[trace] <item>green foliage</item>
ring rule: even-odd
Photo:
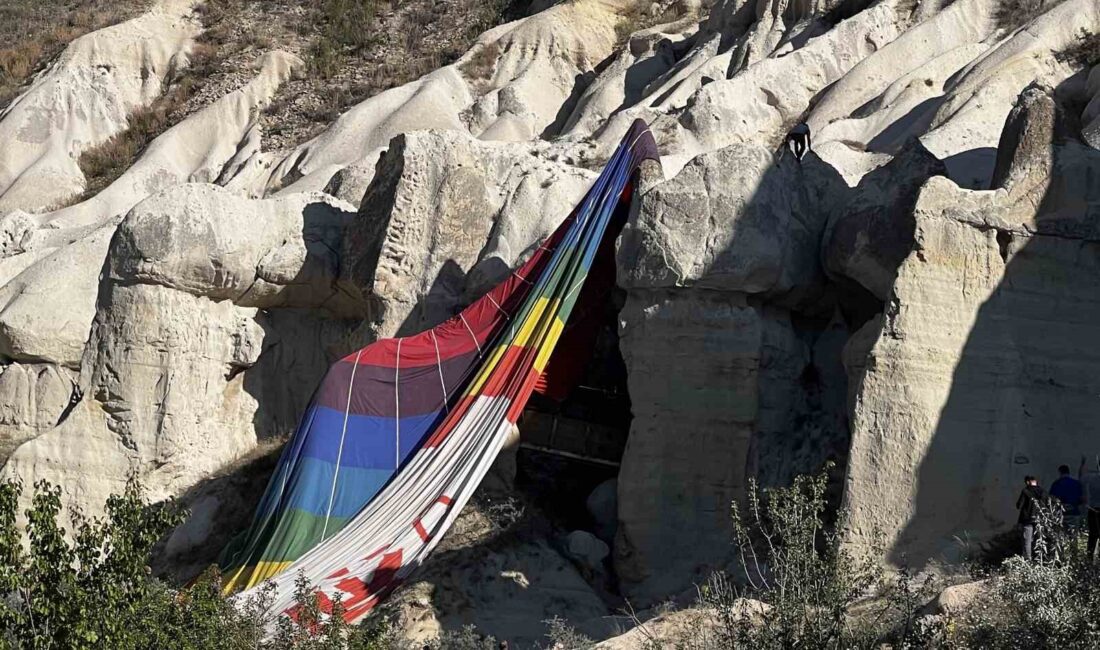
[[[549,641],[548,647],[552,649],[557,648],[575,650],[594,646],[595,642],[569,625],[565,619],[555,616],[543,622],[548,626],[546,636]]]
[[[855,558],[841,547],[841,539],[846,519],[843,512],[834,526],[827,526],[827,475],[825,471],[814,477],[798,476],[791,487],[768,489],[762,498],[755,483],[750,483],[747,498],[747,519],[736,504],[733,508],[734,544],[747,583],[745,587],[731,587],[723,580],[714,580],[701,590],[701,600],[719,613],[722,624],[717,641],[722,648],[816,648],[853,647],[860,641],[858,632],[850,624],[849,610],[876,585],[880,572],[873,558]],[[758,599],[769,605],[763,612],[752,613],[736,600],[742,596]]]
[[[295,618],[284,617],[278,621],[275,642],[276,647],[294,648],[298,650],[343,650],[349,627],[344,620],[343,615],[345,610],[340,600],[334,601],[332,609],[332,617],[323,617],[320,601],[315,589],[303,573],[298,574],[295,584],[295,596],[298,604]]]
[[[1034,559],[1030,561],[1020,556],[1009,557],[992,575],[992,592],[953,622],[954,631],[946,645],[963,648],[977,647],[1009,650],[1039,648],[1100,648],[1100,566],[1086,557],[1084,532],[1079,525],[1063,526],[1060,507],[1050,499],[1040,507],[1037,523]]]
[[[234,604],[222,596],[222,579],[214,568],[208,571],[187,588],[176,590],[153,578],[147,564],[153,544],[183,520],[185,513],[172,501],[152,506],[145,501],[140,485],[131,478],[122,494],[109,498],[104,520],[73,516],[70,530],[58,525],[62,509],[61,490],[44,482],[37,483],[31,506],[26,512],[26,549],[22,546],[17,516],[21,485],[12,481],[0,483],[0,648],[7,650],[71,649],[160,650],[377,650],[394,647],[392,626],[385,617],[374,617],[362,626],[351,628],[339,617],[322,617],[314,590],[304,579],[299,579],[297,594],[300,614],[296,621],[281,618],[271,639],[263,639],[273,594],[269,585],[252,598]]]
[[[88,520],[76,514],[73,518],[71,543],[57,521],[61,510],[60,489],[43,482],[38,483],[27,517],[26,533],[30,545],[25,553],[19,546],[14,510],[21,486],[10,482],[0,486],[0,500],[3,547],[2,587],[10,596],[0,607],[0,621],[10,646],[23,648],[58,647],[68,648],[109,647],[122,649],[138,647],[150,624],[144,607],[155,594],[155,585],[148,577],[146,563],[150,548],[162,535],[182,521],[182,512],[171,502],[155,507],[145,507],[137,484],[131,480],[123,494],[108,499],[106,520]]]

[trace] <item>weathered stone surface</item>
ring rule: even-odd
[[[625,228],[620,247],[620,285],[632,289],[694,286],[756,294],[776,295],[811,287],[822,280],[816,255],[825,216],[810,199],[801,168],[790,158],[776,167],[771,152],[755,144],[738,144],[694,159],[674,178],[647,191],[638,218]]]
[[[641,622],[626,632],[597,644],[593,650],[646,650],[655,646],[664,647],[719,647],[722,642],[723,622],[715,610],[704,608],[691,608],[662,613]],[[750,618],[756,619],[771,608],[767,604],[753,599],[739,598],[732,605],[731,613],[735,621]]]
[[[569,556],[590,571],[598,572],[603,570],[603,563],[610,553],[608,545],[591,533],[577,529],[566,536],[566,551]]]
[[[858,283],[881,301],[887,298],[894,281],[897,268],[913,246],[912,208],[922,185],[930,176],[946,174],[945,166],[916,141],[884,166],[865,175],[846,201],[841,201],[831,216],[823,238],[824,267],[831,275]]]
[[[931,601],[921,611],[929,614],[955,616],[962,614],[979,600],[988,596],[994,584],[993,579],[988,578],[946,587]]]
[[[594,524],[594,530],[597,537],[608,543],[613,543],[617,522],[617,479],[608,479],[595,487],[586,499],[586,509]]]
[[[126,128],[128,114],[159,96],[168,77],[187,62],[187,54],[201,28],[189,15],[196,0],[162,0],[147,13],[129,21],[77,38],[0,116],[0,203],[0,214],[18,208],[30,211],[49,209],[84,190],[84,177],[76,162],[81,152],[102,143]]]
[[[1100,149],[1100,63],[1092,67],[1087,80],[1086,97],[1089,100],[1081,116],[1081,120],[1083,125],[1082,136],[1089,145],[1096,149]]]
[[[198,29],[181,2],[165,2],[139,24],[162,26],[136,37],[125,24],[76,42],[0,120],[0,142],[18,142],[0,154],[0,446],[22,441],[4,475],[62,482],[68,502],[92,514],[134,469],[157,496],[185,493],[195,517],[165,545],[170,562],[199,566],[203,544],[221,543],[218,519],[249,510],[247,498],[227,494],[253,481],[220,476],[264,440],[289,432],[330,356],[378,336],[412,333],[437,322],[493,284],[567,214],[634,118],[648,120],[662,150],[663,174],[648,167],[618,253],[620,282],[629,294],[620,318],[634,419],[618,482],[617,527],[597,515],[598,536],[615,529],[613,565],[631,602],[662,599],[727,563],[730,506],[751,476],[771,485],[849,455],[845,487],[859,547],[877,529],[889,535],[892,561],[940,556],[955,534],[992,532],[1008,525],[1020,473],[1044,473],[1088,450],[1100,374],[1089,327],[1100,316],[1096,291],[1098,77],[1055,55],[1100,29],[1100,6],[1091,0],[1057,2],[1021,29],[998,26],[996,0],[873,2],[839,21],[834,1],[719,1],[697,18],[701,4],[576,0],[493,29],[454,64],[365,100],[293,151],[265,151],[255,115],[302,63],[284,52],[270,55],[249,82],[155,139],[135,165],[97,198],[51,213],[29,214],[80,190],[75,156],[124,127],[126,113],[154,97]],[[603,635],[607,607],[542,536],[438,558],[447,569],[423,574],[423,632],[478,621],[500,637],[533,640],[553,613]],[[775,156],[784,133],[799,120],[812,125],[815,149],[801,162]],[[627,37],[628,20],[649,22],[677,5],[683,13]],[[108,58],[116,72],[88,71]],[[447,560],[477,558],[453,571]]]
[[[618,526],[614,566],[629,597],[643,603],[689,586],[726,562],[730,535],[729,504],[742,496],[747,481],[762,463],[776,476],[796,466],[767,456],[790,448],[773,449],[770,441],[791,431],[794,416],[807,404],[805,387],[796,383],[812,360],[811,344],[795,332],[788,309],[819,300],[822,281],[818,251],[828,209],[814,200],[813,160],[800,167],[789,157],[777,166],[769,153],[753,145],[736,145],[695,159],[672,180],[657,184],[641,195],[638,217],[625,228],[619,248],[620,282],[630,293],[620,316],[620,333],[634,415],[618,485]]]
[[[575,565],[556,551],[545,539],[550,532],[548,523],[533,514],[508,531],[496,530],[485,514],[472,507],[466,507],[438,549],[412,583],[399,590],[390,601],[399,614],[398,623],[405,639],[422,643],[438,636],[441,631],[457,632],[467,625],[475,624],[479,632],[509,642],[515,647],[532,647],[546,642],[547,620],[557,617],[568,621],[580,632],[593,638],[604,638],[613,632],[609,609],[584,580]]]
[[[325,351],[347,332],[336,320],[284,309],[268,314],[258,308],[323,307],[336,316],[356,313],[353,302],[338,290],[335,257],[344,225],[353,215],[330,198],[303,194],[283,199],[250,202],[213,186],[180,186],[147,200],[131,211],[119,226],[107,256],[106,272],[81,366],[80,391],[84,398],[57,427],[24,444],[12,456],[3,470],[29,484],[41,477],[55,482],[94,515],[109,493],[118,491],[132,470],[145,480],[154,496],[166,496],[190,487],[250,450],[259,438],[288,434],[327,363]]]
[[[348,233],[343,250],[342,277],[370,302],[372,311],[365,325],[374,337],[417,332],[450,318],[455,307],[470,301],[504,277],[510,268],[525,259],[539,242],[553,231],[588,187],[592,174],[501,145],[481,142],[454,132],[423,132],[397,137],[379,164],[378,174],[362,202],[360,213]]]
[[[75,394],[76,374],[67,369],[49,364],[23,364],[13,363],[3,366],[0,372],[0,458],[5,460],[10,452],[23,441],[55,426],[65,413]]]
[[[1015,520],[1012,498],[1026,473],[1048,480],[1061,463],[1071,464],[1094,445],[1090,424],[1100,415],[1094,396],[1100,388],[1093,369],[1100,359],[1092,353],[1090,323],[1100,316],[1100,295],[1092,278],[1097,270],[1095,225],[1100,205],[1100,186],[1079,168],[1100,164],[1096,152],[1075,141],[1031,145],[1030,137],[1053,112],[1053,105],[1027,92],[1022,96],[1018,119],[1034,122],[1016,127],[1018,148],[1002,153],[1013,164],[1001,177],[1014,180],[1007,189],[979,193],[962,190],[946,179],[934,179],[925,186],[916,205],[915,249],[900,266],[880,332],[865,364],[853,410],[853,436],[845,498],[853,512],[853,543],[864,544],[876,530],[887,534],[893,562],[921,563],[931,559],[954,559],[953,537],[981,538],[1010,527]]]
[[[273,51],[263,56],[251,81],[190,116],[153,140],[134,164],[106,188],[86,201],[42,215],[39,219],[54,229],[78,227],[98,223],[123,214],[143,199],[163,189],[189,182],[211,183],[220,178],[223,167],[247,151],[259,149],[259,138],[254,136],[256,127],[256,112],[268,103],[279,86],[304,66],[300,58],[285,52]]]

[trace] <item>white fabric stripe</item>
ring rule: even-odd
[[[400,408],[399,389],[400,385],[399,380],[400,358],[402,339],[398,337],[397,346],[395,368],[395,464],[395,472],[400,463]]]
[[[512,425],[504,416],[512,400],[506,398],[478,396],[464,419],[450,434],[446,448],[418,450],[403,471],[396,475],[389,489],[384,490],[346,526],[324,544],[305,554],[284,571],[270,580],[274,585],[275,596],[269,611],[278,614],[295,605],[294,583],[300,570],[310,577],[331,575],[341,569],[348,568],[352,576],[366,577],[381,561],[381,555],[366,561],[366,557],[378,549],[369,547],[371,540],[389,540],[387,551],[403,550],[402,565],[396,574],[399,580],[406,577],[421,564],[442,538],[441,532],[449,529],[488,471],[507,437]],[[429,540],[422,540],[411,524],[431,509],[441,495],[451,495],[452,501],[445,514],[429,530]],[[335,585],[342,577],[316,579],[316,588],[328,595],[339,591]],[[249,590],[237,596],[244,602],[253,592]]]
[[[448,394],[441,366],[441,358],[439,350],[437,337],[434,330],[430,330],[432,335],[433,342],[437,359],[437,369],[440,380],[442,392],[442,401],[443,407],[446,413],[449,413],[448,400]]]
[[[356,358],[349,381],[347,400],[343,422],[339,448],[335,466],[334,475],[331,490],[321,537],[321,541],[325,540],[329,521],[334,500],[334,496],[338,480],[347,427],[350,411],[350,404],[352,399],[354,382],[360,359],[363,350],[361,348],[356,356]]]
[[[505,317],[510,318],[510,315],[504,310],[502,308],[495,300],[492,295],[487,293],[485,297],[488,297],[490,301],[497,309],[499,311],[505,315]]]
[[[478,351],[479,357],[481,356],[482,350],[480,346],[476,336],[468,324],[463,314],[460,311],[460,318],[470,335]]]

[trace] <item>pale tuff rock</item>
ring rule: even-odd
[[[101,286],[99,274],[121,215],[138,201],[161,188],[196,179],[214,180],[253,128],[256,111],[301,62],[280,52],[267,55],[258,76],[249,84],[185,120],[157,138],[135,164],[123,176],[91,200],[51,213],[33,216],[17,210],[0,218],[0,249],[9,256],[0,259],[0,277],[6,282],[0,291],[0,352],[9,362],[30,363],[46,362],[78,370],[81,366]],[[259,249],[271,254],[260,262],[257,274],[241,304],[248,306],[324,306],[336,313],[347,313],[346,297],[324,280],[321,268],[302,268],[301,260],[326,267],[329,277],[334,277],[337,261],[317,246],[339,246],[343,221],[329,225],[326,242],[312,243],[303,237],[315,235],[301,229],[282,234],[281,246]],[[237,234],[244,237],[266,208],[240,201],[234,214],[253,218],[236,222]],[[159,216],[161,224],[148,238],[158,239],[181,206],[169,201]],[[18,398],[16,384],[0,384],[0,398]],[[62,410],[52,408],[50,417],[39,417],[31,431],[40,432],[42,419],[57,422]],[[209,242],[199,237],[201,259],[209,259]],[[27,433],[10,432],[12,440],[29,437]],[[240,273],[252,280],[254,268]],[[194,198],[185,190],[174,195]],[[309,292],[310,298],[289,297]]]
[[[853,544],[865,544],[877,532],[886,533],[892,561],[918,563],[931,559],[953,559],[959,551],[952,539],[968,535],[978,539],[1011,527],[1015,519],[1012,497],[1026,473],[1049,478],[1057,466],[1093,452],[1092,424],[1100,414],[1095,365],[1090,324],[1100,313],[1100,298],[1095,285],[1099,187],[1088,171],[1100,163],[1100,155],[1077,141],[1041,140],[1057,127],[1055,102],[1040,89],[1028,89],[1010,118],[1000,154],[1006,189],[970,193],[943,179],[932,179],[922,191],[915,208],[915,248],[899,267],[881,330],[863,367],[853,411],[852,439],[845,498],[853,513]]]
[[[304,65],[296,56],[275,50],[263,56],[257,75],[249,83],[182,121],[155,139],[136,162],[109,186],[87,201],[41,216],[40,220],[54,228],[71,228],[96,223],[104,218],[122,214],[146,197],[162,189],[186,182],[212,182],[218,179],[225,165],[241,155],[241,147],[259,150],[259,141],[249,135],[256,127],[256,112],[268,102],[278,87]]]
[[[724,622],[716,610],[708,608],[691,608],[660,613],[637,624],[626,632],[596,644],[593,650],[644,650],[655,647],[721,647]],[[747,618],[757,620],[771,608],[766,603],[746,598],[739,598],[732,603],[730,614],[734,624]],[[626,625],[635,621],[625,620]]]
[[[615,568],[629,596],[643,603],[686,586],[725,562],[731,530],[728,504],[740,497],[758,462],[754,439],[777,430],[790,431],[790,414],[799,410],[796,380],[813,357],[810,348],[794,332],[785,306],[803,304],[819,294],[823,279],[816,259],[827,214],[815,204],[814,159],[800,166],[790,157],[777,166],[770,152],[752,144],[738,144],[694,159],[674,179],[657,184],[643,193],[638,214],[625,228],[619,247],[620,284],[630,292],[620,318],[621,346],[626,363],[634,417],[619,479]],[[775,301],[762,306],[761,298]]]
[[[1082,114],[1081,119],[1083,126],[1083,137],[1089,145],[1096,149],[1100,149],[1100,64],[1096,64],[1092,69],[1088,77],[1086,90],[1087,96],[1091,98]]]
[[[104,142],[127,127],[127,116],[137,108],[148,104],[161,93],[165,80],[187,63],[187,55],[201,27],[189,15],[196,0],[163,0],[149,12],[132,20],[77,38],[48,70],[35,79],[28,89],[0,114],[0,191],[0,214],[18,208],[35,212],[48,209],[76,195],[84,190],[84,178],[76,162],[82,152]]]
[[[398,625],[404,639],[414,642],[427,643],[446,630],[456,631],[473,623],[480,633],[508,640],[516,647],[532,647],[545,643],[548,621],[555,617],[565,619],[581,633],[594,638],[606,638],[613,630],[607,606],[596,595],[575,566],[547,543],[549,524],[536,518],[528,518],[507,531],[496,530],[483,512],[475,508],[466,508],[437,551],[416,575],[414,582],[402,588],[392,596],[390,603],[400,613]]]
[[[245,507],[218,492],[208,478],[270,439],[290,432],[328,360],[362,342],[435,325],[500,279],[569,213],[633,118],[647,119],[661,147],[663,171],[649,163],[618,250],[619,282],[629,293],[619,321],[634,418],[614,501],[603,495],[595,533],[614,540],[612,565],[631,602],[663,599],[729,562],[729,508],[752,476],[774,485],[833,458],[846,470],[844,502],[853,510],[853,547],[864,549],[875,531],[887,534],[892,562],[940,557],[954,535],[978,536],[1007,527],[1020,474],[1039,473],[1088,453],[1100,387],[1090,325],[1100,318],[1095,286],[1099,72],[1077,70],[1054,54],[1100,31],[1100,6],[1093,0],[1064,0],[1027,24],[1007,31],[996,24],[997,1],[847,3],[794,0],[683,2],[678,17],[621,39],[625,20],[660,17],[670,4],[576,0],[490,30],[457,62],[351,107],[316,138],[289,151],[264,151],[256,114],[303,64],[284,52],[263,59],[253,81],[162,134],[124,175],[93,199],[52,213],[39,212],[83,189],[75,158],[125,127],[127,113],[155,98],[164,77],[183,64],[197,28],[182,0],[166,2],[145,17],[79,39],[0,119],[0,246],[0,438],[7,447],[26,440],[3,469],[6,476],[60,482],[70,503],[93,515],[134,469],[157,497],[186,492],[196,497],[196,517],[171,543],[172,558],[194,557],[221,512]],[[471,565],[423,575],[422,630],[456,626],[475,612],[494,634],[519,640],[555,612],[604,635],[607,609],[565,557],[541,540],[471,550]],[[798,164],[778,146],[800,120],[812,127],[814,151]]]
[[[482,142],[455,132],[423,132],[397,137],[379,164],[377,177],[364,198],[358,217],[348,232],[343,249],[343,277],[359,289],[372,310],[365,324],[374,337],[414,333],[450,318],[456,306],[465,304],[502,279],[510,269],[527,258],[539,241],[549,235],[585,192],[594,174],[558,163],[510,146]]]
[[[680,83],[661,92],[655,88],[636,107],[617,114],[601,134],[601,143],[610,148],[635,116],[650,120],[662,144],[662,163],[669,174],[676,172],[692,158],[702,153],[714,151],[736,142],[754,142],[772,149],[809,106],[815,95],[840,78],[856,63],[895,38],[904,30],[906,20],[899,16],[899,2],[880,2],[785,56],[761,60],[730,79],[720,78],[699,88],[693,84]],[[727,51],[717,57],[730,57]]]
[[[930,602],[921,611],[929,614],[955,616],[962,614],[980,599],[988,598],[992,589],[996,584],[992,578],[978,580],[949,586],[945,588]]]
[[[627,288],[648,288],[694,286],[726,289],[750,293],[783,294],[821,281],[815,258],[824,222],[808,194],[801,167],[789,157],[784,165],[775,166],[772,153],[756,144],[741,144],[695,158],[674,179],[647,191],[637,220],[629,224],[623,235],[620,251],[620,284]]]
[[[949,176],[964,187],[978,190],[989,187],[1002,125],[1019,93],[1035,79],[1056,87],[1074,71],[1056,62],[1053,54],[1076,42],[1081,33],[1094,33],[1100,29],[1100,7],[1093,0],[1067,0],[1058,4],[1000,43],[962,71],[953,81],[944,100],[938,104],[921,138],[922,143],[947,165]]]
[[[324,189],[338,171],[355,163],[367,171],[393,137],[414,130],[432,129],[467,132],[483,140],[524,141],[535,139],[556,121],[563,105],[571,97],[576,79],[612,53],[615,43],[614,28],[623,7],[632,3],[595,0],[555,4],[544,12],[486,31],[470,51],[453,64],[439,69],[414,82],[379,93],[345,112],[323,134],[278,158],[259,153],[250,179],[229,180],[229,184],[255,196],[274,191],[289,192]],[[488,67],[482,62],[482,51],[492,52]]]
[[[594,531],[601,540],[609,543],[613,543],[617,521],[617,479],[608,479],[595,487],[586,499],[586,510],[594,524]]]
[[[567,555],[589,571],[596,572],[603,572],[603,562],[608,557],[610,550],[607,544],[588,531],[577,530],[567,534],[565,542]]]
[[[11,364],[2,367],[0,374],[0,395],[4,396],[0,407],[0,457],[6,458],[17,445],[55,426],[74,396],[76,384],[75,372],[50,364]]]
[[[351,210],[328,197],[303,194],[284,199],[250,202],[214,186],[181,185],[140,203],[120,224],[107,252],[107,266],[81,367],[80,387],[83,398],[57,427],[20,447],[5,465],[5,475],[23,478],[26,485],[44,477],[64,487],[68,495],[94,514],[108,494],[118,491],[130,470],[139,471],[156,497],[179,492],[250,450],[259,438],[288,434],[329,361],[324,352],[347,332],[338,321],[286,310],[268,313],[270,307],[321,308],[337,316],[356,313],[353,300],[339,290],[335,252]]]
[[[911,213],[921,187],[930,177],[945,175],[946,167],[917,141],[913,142],[887,164],[865,175],[846,201],[839,203],[830,218],[822,243],[825,270],[836,279],[856,282],[880,300],[886,300],[894,283],[897,268],[913,247],[913,227]]]

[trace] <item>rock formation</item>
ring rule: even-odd
[[[167,544],[171,557],[184,558],[213,539],[215,513],[244,507],[215,488],[221,475],[290,432],[322,371],[333,357],[378,337],[415,332],[443,320],[519,263],[570,210],[633,118],[649,122],[661,148],[662,165],[647,165],[617,252],[618,280],[627,297],[618,319],[633,414],[614,499],[603,497],[591,533],[613,540],[610,564],[622,595],[643,606],[677,593],[729,562],[729,508],[753,478],[769,486],[832,462],[852,519],[851,544],[899,563],[951,561],[955,536],[979,538],[1007,527],[1018,480],[1099,451],[1089,429],[1100,415],[1100,357],[1091,353],[1100,197],[1100,67],[1080,44],[1100,37],[1100,8],[1094,0],[1061,0],[1030,16],[1003,0],[818,0],[807,2],[572,0],[492,29],[454,63],[352,106],[316,137],[289,150],[265,151],[258,115],[285,81],[307,70],[296,56],[275,51],[254,62],[247,82],[161,134],[122,176],[93,197],[61,208],[84,190],[78,155],[127,128],[127,115],[152,101],[187,63],[201,29],[190,0],[165,0],[137,19],[77,39],[0,114],[0,445],[5,477],[59,482],[69,503],[92,515],[135,472],[156,497],[199,495],[202,507]],[[453,561],[489,553],[492,572],[469,565],[470,581],[530,580],[516,565],[563,575],[523,594],[527,614],[485,619],[489,632],[507,637],[554,614],[554,597],[574,593],[573,615],[597,635],[606,606],[585,582],[561,538],[441,553]],[[409,598],[424,600],[423,628],[459,625],[466,609],[505,603],[498,588],[466,586],[430,565]],[[789,127],[803,120],[813,129],[813,150],[800,164],[780,146]]]

